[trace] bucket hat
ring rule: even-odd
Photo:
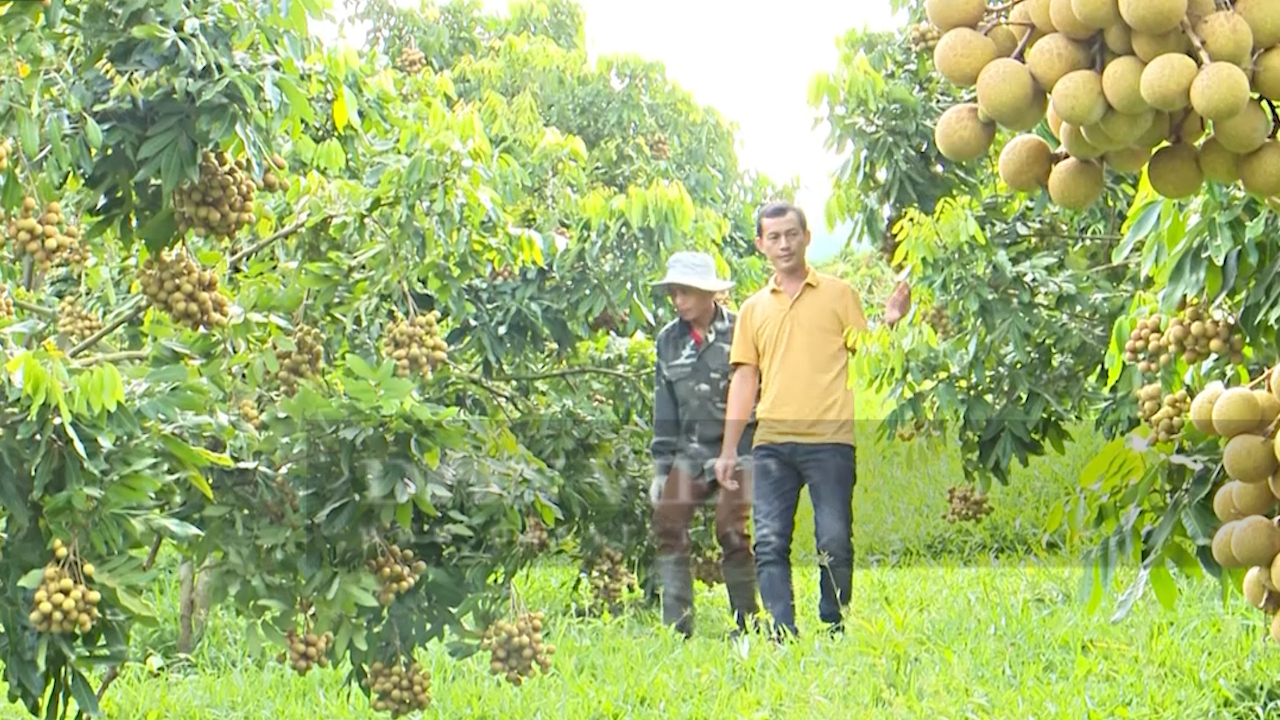
[[[679,285],[691,287],[711,292],[723,292],[733,287],[734,283],[717,277],[715,262],[711,255],[703,252],[681,251],[673,254],[668,260],[666,275],[661,279],[652,283],[651,286],[662,286]]]

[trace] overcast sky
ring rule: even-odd
[[[797,199],[813,220],[815,235],[825,234],[821,218],[830,187],[829,173],[837,167],[840,159],[823,149],[824,128],[812,129],[817,112],[807,102],[808,85],[815,73],[833,70],[838,59],[837,39],[853,27],[887,28],[894,26],[887,0],[789,0],[783,3],[745,2],[735,0],[577,0],[585,12],[588,49],[591,55],[630,52],[663,62],[671,79],[692,93],[701,104],[714,106],[726,119],[738,125],[740,163],[764,173],[780,183],[798,175],[802,187]],[[509,0],[482,0],[488,8],[505,13]]]

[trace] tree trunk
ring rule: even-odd
[[[177,653],[189,656],[193,648],[193,621],[195,596],[194,567],[190,560],[184,560],[179,567],[180,581],[180,603],[179,634],[177,646]]]

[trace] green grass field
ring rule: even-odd
[[[733,644],[724,638],[729,626],[723,590],[701,590],[696,638],[683,642],[660,629],[654,610],[641,608],[614,620],[577,620],[567,616],[574,570],[566,566],[537,567],[519,583],[526,603],[549,610],[549,637],[558,647],[553,673],[514,688],[490,676],[483,655],[456,662],[435,647],[423,657],[433,674],[431,718],[690,718],[830,719],[869,718],[1280,718],[1280,695],[1268,691],[1280,673],[1280,649],[1265,641],[1265,619],[1236,596],[1224,607],[1216,585],[1208,579],[1186,584],[1176,610],[1168,614],[1147,597],[1119,624],[1109,622],[1114,595],[1092,615],[1078,599],[1079,571],[1070,561],[1072,550],[1043,550],[1038,529],[1046,512],[1072,492],[1077,472],[1097,442],[1086,431],[1064,458],[1042,458],[990,497],[996,511],[980,525],[951,525],[940,519],[948,486],[959,483],[959,457],[940,443],[863,443],[856,505],[857,571],[849,631],[838,640],[808,635],[795,645]],[[341,671],[323,671],[299,678],[280,665],[248,660],[234,620],[215,608],[203,642],[189,659],[173,656],[178,601],[174,582],[157,584],[153,600],[169,614],[162,630],[141,632],[137,652],[153,660],[127,668],[104,702],[109,717],[133,720],[376,718],[363,697],[340,689]],[[797,599],[802,631],[818,629],[812,532],[806,509],[795,547]],[[16,705],[0,709],[0,718],[24,718]]]

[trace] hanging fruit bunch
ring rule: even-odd
[[[500,676],[514,685],[519,686],[539,669],[544,675],[550,671],[551,657],[555,651],[555,645],[544,644],[542,635],[545,616],[543,612],[519,612],[513,621],[500,620],[487,629],[483,637],[481,648],[490,652],[490,670],[492,674]]]
[[[381,544],[381,550],[378,557],[369,559],[366,564],[368,570],[376,575],[383,585],[378,597],[381,606],[388,606],[400,595],[407,593],[416,583],[426,568],[426,564],[421,560],[415,560],[415,553],[409,548],[401,549],[397,544]]]
[[[402,657],[388,663],[376,662],[370,667],[362,685],[372,693],[372,706],[374,710],[389,713],[395,719],[427,708],[431,701],[430,690],[431,674],[418,663]]]
[[[949,507],[943,517],[948,523],[965,522],[979,522],[993,511],[985,494],[978,492],[976,488],[966,486],[964,487],[950,487],[947,492]]]
[[[99,607],[102,597],[100,592],[89,585],[94,575],[94,566],[80,558],[75,546],[68,547],[61,539],[54,539],[53,557],[44,568],[42,582],[35,592],[31,604],[28,619],[37,632],[58,634],[89,633],[101,617]]]

